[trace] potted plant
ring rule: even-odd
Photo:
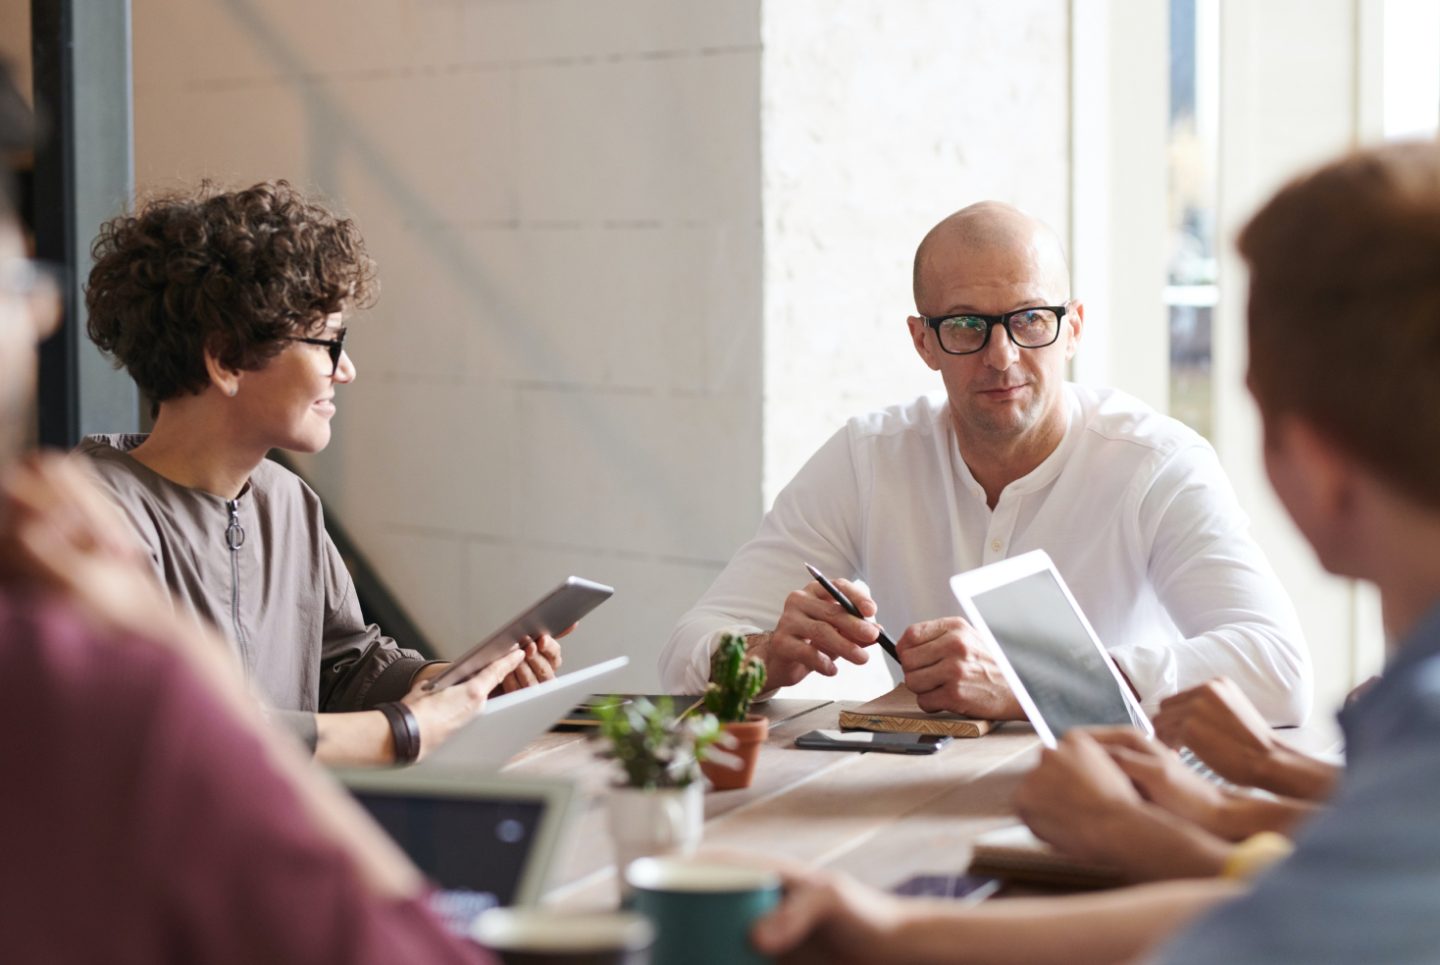
[[[617,873],[623,886],[625,868],[636,858],[673,852],[686,853],[698,846],[702,833],[704,807],[698,760],[721,735],[719,724],[711,714],[678,715],[669,697],[652,702],[644,697],[623,698],[612,697],[594,708],[600,723],[600,734],[608,745],[601,755],[619,762],[625,778],[609,790],[609,823],[617,860]]]
[[[764,687],[766,676],[764,664],[758,657],[746,655],[744,637],[726,633],[712,657],[711,678],[704,696],[705,707],[719,720],[728,739],[722,742],[727,753],[722,757],[715,755],[702,758],[702,770],[715,788],[721,790],[747,787],[751,784],[760,747],[768,736],[768,719],[749,713],[751,703]]]

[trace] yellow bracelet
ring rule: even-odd
[[[1262,831],[1233,846],[1224,863],[1221,876],[1230,880],[1247,881],[1281,860],[1289,856],[1294,847],[1291,841],[1281,834],[1271,831]]]

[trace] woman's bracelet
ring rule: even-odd
[[[421,733],[418,719],[412,709],[400,700],[377,705],[376,709],[383,713],[389,725],[394,745],[394,754],[396,763],[405,764],[413,763],[419,758],[421,747]]]

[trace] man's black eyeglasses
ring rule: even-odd
[[[1067,312],[1067,306],[1037,306],[995,315],[967,313],[935,317],[923,317],[924,322],[935,331],[940,346],[947,354],[962,355],[977,353],[987,347],[992,329],[998,325],[1003,327],[1013,343],[1021,348],[1034,349],[1046,347],[1058,339],[1063,318]]]
[[[327,347],[332,364],[332,370],[329,376],[333,378],[338,371],[338,364],[343,352],[344,343],[347,333],[347,329],[342,328],[338,330],[338,337],[334,339],[323,339],[311,337],[287,337],[289,340]]]

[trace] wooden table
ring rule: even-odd
[[[812,729],[837,727],[840,710],[853,704],[816,700],[776,699],[754,709],[770,718],[771,730],[750,789],[707,792],[704,846],[780,855],[841,870],[877,888],[888,889],[919,873],[958,873],[968,865],[972,840],[980,833],[1014,821],[1008,801],[1021,776],[1033,765],[1039,743],[1028,723],[1007,723],[981,739],[956,739],[932,756],[802,750],[793,747],[793,738]],[[505,770],[522,776],[563,777],[577,782],[585,804],[568,853],[557,868],[546,903],[573,909],[613,907],[618,895],[611,844],[606,825],[605,792],[616,776],[614,763],[596,758],[597,745],[579,733],[550,733],[536,740]]]

